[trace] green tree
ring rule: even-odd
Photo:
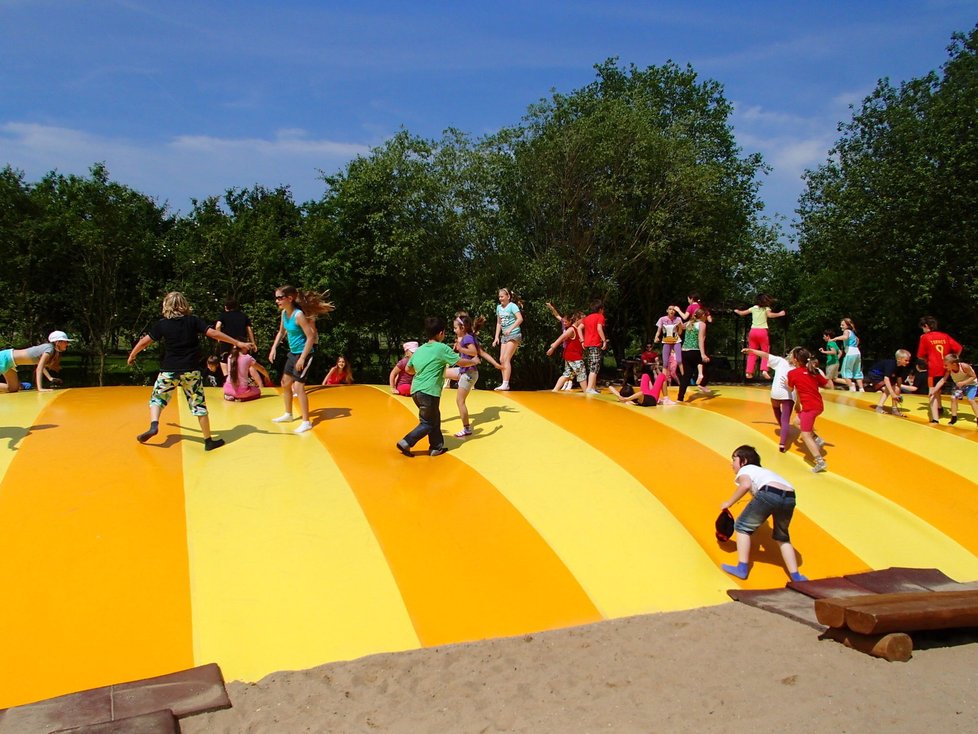
[[[167,267],[160,244],[172,222],[164,210],[150,198],[118,183],[111,182],[104,164],[95,164],[87,177],[50,173],[31,191],[39,211],[42,234],[34,239],[43,242],[46,250],[60,258],[60,267],[47,283],[35,282],[36,293],[44,294],[46,313],[57,314],[66,328],[78,327],[95,362],[94,368],[97,384],[103,385],[106,355],[118,347],[120,336],[128,336],[145,320],[148,304]]]
[[[978,217],[975,205],[978,195],[978,26],[967,35],[955,34],[948,50],[950,59],[940,70],[895,86],[883,78],[850,121],[840,125],[841,136],[824,164],[807,174],[807,187],[800,201],[800,266],[805,273],[799,306],[812,333],[848,314],[855,319],[870,350],[881,353],[917,342],[917,317],[930,312],[969,343],[978,337],[975,317],[978,292]]]

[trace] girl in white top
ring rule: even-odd
[[[779,442],[779,452],[784,453],[787,449],[791,419],[795,403],[795,394],[787,385],[787,374],[794,368],[788,359],[750,348],[744,348],[742,353],[763,359],[774,371],[770,393],[771,403],[775,418],[780,425]]]

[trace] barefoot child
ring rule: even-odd
[[[418,341],[409,341],[402,344],[403,352],[403,358],[396,363],[389,376],[389,383],[392,393],[404,396],[410,396],[413,376],[406,371],[407,365],[411,357],[419,346]]]
[[[947,382],[949,377],[953,384],[953,389],[951,395],[951,417],[948,424],[954,425],[958,419],[958,402],[963,399],[967,399],[978,418],[978,406],[975,399],[978,392],[978,377],[973,367],[969,364],[961,362],[957,354],[949,354],[943,359],[947,370],[945,375],[935,386],[935,392],[939,392]]]
[[[884,407],[888,396],[892,402],[891,413],[899,417],[904,417],[898,406],[901,399],[901,384],[908,376],[911,368],[909,366],[911,355],[909,351],[901,349],[896,351],[894,359],[886,359],[876,362],[868,372],[868,380],[871,386],[881,394],[875,409],[876,413],[884,413]]]
[[[548,357],[552,356],[558,347],[563,345],[564,370],[553,389],[553,393],[569,387],[576,379],[582,390],[586,390],[587,380],[584,364],[583,337],[583,313],[579,311],[572,316],[572,321],[557,340],[552,343],[546,353]]]
[[[157,434],[160,415],[177,389],[182,390],[192,413],[198,418],[205,441],[205,451],[210,451],[224,445],[224,440],[212,438],[200,369],[199,344],[199,335],[203,334],[212,339],[233,345],[244,351],[248,351],[249,345],[212,328],[202,319],[192,314],[190,306],[181,292],[170,292],[164,298],[162,308],[163,317],[134,346],[127,360],[129,365],[134,364],[138,354],[153,342],[162,342],[165,350],[161,361],[159,374],[154,385],[150,401],[150,424],[149,429],[136,437],[139,442],[144,443]]]
[[[653,380],[651,367],[643,365],[639,391],[635,391],[630,384],[631,367],[629,367],[623,384],[623,389],[619,390],[612,386],[608,388],[617,398],[621,402],[625,402],[644,407],[654,407],[659,404],[664,405],[672,405],[676,403],[668,398],[667,391],[668,374],[662,371]],[[629,389],[625,390],[624,385],[628,385]]]
[[[413,374],[412,397],[419,410],[419,424],[395,444],[396,448],[407,457],[413,457],[412,447],[425,436],[429,436],[429,456],[439,456],[447,451],[441,429],[440,400],[445,368],[449,366],[470,366],[479,364],[479,357],[463,357],[443,343],[445,336],[445,321],[440,317],[426,317],[424,331],[429,340],[417,349],[409,361],[406,369],[409,374]]]
[[[818,361],[813,359],[810,352],[802,347],[796,347],[789,353],[789,360],[795,366],[787,375],[787,384],[789,389],[796,390],[801,408],[799,414],[801,437],[814,459],[813,473],[826,472],[827,466],[821,452],[821,447],[825,442],[813,432],[815,420],[824,410],[824,404],[818,388],[828,386],[828,381],[818,368]]]
[[[228,353],[228,357],[226,362],[227,378],[223,385],[224,399],[228,401],[244,402],[258,399],[261,395],[262,378],[256,367],[256,361],[252,355],[243,352],[235,345]]]
[[[736,489],[730,499],[721,505],[721,509],[729,508],[750,492],[753,497],[734,523],[738,558],[738,565],[722,564],[721,568],[726,572],[740,579],[747,579],[750,570],[749,563],[753,533],[768,517],[773,516],[773,538],[779,545],[783,561],[792,581],[806,581],[806,577],[799,572],[796,553],[790,542],[789,528],[796,502],[794,487],[787,480],[768,469],[762,468],[759,454],[753,446],[743,445],[734,450],[731,460],[731,466],[735,474]]]
[[[766,294],[760,292],[755,299],[755,304],[746,310],[734,309],[735,313],[741,316],[751,315],[752,319],[752,325],[748,335],[748,348],[754,351],[748,353],[746,365],[746,379],[752,379],[757,360],[755,352],[770,353],[770,343],[768,319],[777,318],[785,316],[785,311],[775,312],[771,307],[775,302],[773,298]],[[767,360],[762,356],[760,365],[762,376],[766,379],[770,379]]]

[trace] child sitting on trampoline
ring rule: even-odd
[[[753,532],[769,518],[773,516],[773,538],[779,545],[784,563],[792,581],[806,581],[806,577],[799,572],[796,553],[790,542],[789,529],[796,502],[794,487],[784,478],[768,469],[762,468],[759,454],[753,446],[743,445],[734,450],[731,459],[731,466],[735,474],[736,489],[730,498],[721,505],[721,509],[727,509],[736,503],[749,492],[753,495],[747,506],[739,515],[734,525],[738,559],[737,565],[720,564],[724,571],[740,579],[746,579],[750,571],[749,563]]]
[[[129,365],[134,364],[138,354],[154,342],[162,341],[166,348],[160,364],[161,369],[154,385],[150,401],[150,428],[136,437],[139,442],[144,443],[157,434],[160,415],[177,389],[182,390],[192,413],[198,418],[205,441],[205,452],[224,446],[224,440],[212,437],[203,386],[203,380],[199,366],[199,335],[203,334],[212,339],[230,344],[246,352],[250,345],[232,338],[208,325],[204,320],[192,314],[190,306],[181,292],[170,292],[165,296],[162,306],[163,318],[154,324],[132,349],[127,361]]]
[[[653,380],[651,366],[643,366],[640,384],[640,388],[637,392],[632,385],[634,369],[629,363],[625,368],[622,387],[620,390],[610,385],[610,390],[620,402],[625,402],[644,407],[654,407],[659,404],[666,405],[672,405],[676,403],[668,398],[667,390],[668,373],[662,371]]]

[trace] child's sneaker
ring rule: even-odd
[[[573,386],[573,384],[569,381],[565,383],[562,389],[564,391],[568,391],[572,390]]]
[[[600,394],[600,391],[596,389],[586,389],[584,394],[592,395],[596,395]]]
[[[279,423],[283,423],[292,422],[294,419],[293,414],[289,413],[285,413],[278,417],[272,419],[272,422]]]
[[[877,405],[875,408],[875,412],[878,414],[884,414],[885,412],[885,408],[884,410],[883,406]]]
[[[891,410],[891,412],[894,416],[901,417],[901,418],[906,417],[900,410],[899,408],[894,406]]]
[[[813,473],[819,473],[827,471],[827,464],[822,458],[816,460],[812,470]]]
[[[449,450],[443,446],[429,450],[429,455],[432,457],[436,457],[446,453]]]
[[[818,447],[824,447],[825,443],[825,440],[820,436],[815,436],[814,439],[815,442]]]
[[[411,448],[406,441],[402,439],[396,443],[396,448],[404,455],[410,458],[414,456]]]
[[[949,425],[954,425],[957,421],[959,416],[955,415],[951,417],[949,421]]]
[[[309,421],[303,421],[298,428],[294,429],[294,433],[298,434],[306,432],[313,428],[313,424]]]
[[[221,447],[225,445],[225,440],[218,438],[205,438],[205,451],[211,451]]]
[[[20,388],[25,391],[28,390],[32,389],[32,383],[28,382],[21,382],[20,384]]]
[[[460,438],[472,435],[472,429],[468,426],[464,426],[459,432],[455,433],[455,437]]]

